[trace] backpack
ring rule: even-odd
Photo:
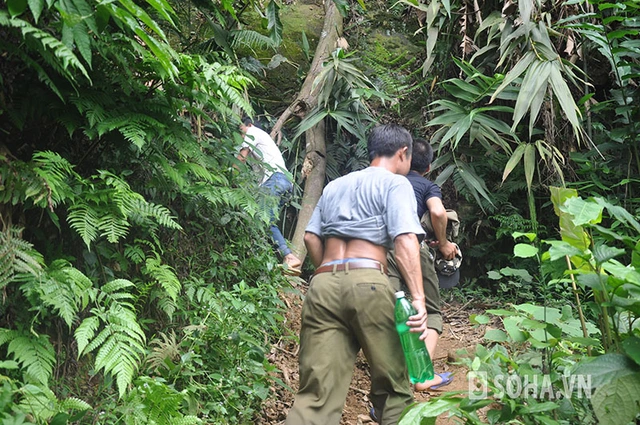
[[[434,266],[437,274],[440,288],[451,288],[458,285],[460,278],[460,269],[462,262],[462,254],[458,245],[458,253],[453,260],[445,260],[439,250],[435,250]],[[446,236],[448,240],[455,243],[459,234],[460,222],[457,212],[448,208],[446,211],[448,221],[447,223]],[[428,210],[421,218],[420,223],[428,235],[434,235],[434,231],[431,222],[431,218]]]
[[[448,220],[446,232],[447,239],[452,242],[456,242],[459,234],[460,223],[457,212],[451,209],[446,209],[447,218]],[[426,211],[423,215],[420,220],[421,225],[428,235],[433,235],[434,231],[431,222],[430,212]]]

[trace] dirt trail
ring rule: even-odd
[[[438,344],[434,360],[435,372],[449,371],[454,373],[454,380],[450,385],[443,387],[441,391],[468,390],[465,367],[451,363],[457,350],[475,347],[485,330],[471,327],[468,318],[471,313],[481,313],[454,302],[444,303],[443,308],[444,329]],[[273,395],[264,405],[259,425],[284,425],[287,413],[293,402],[294,394],[298,384],[298,345],[295,337],[282,338],[271,350],[270,360],[281,372],[277,377],[289,386],[294,391],[290,391],[279,386],[272,388]],[[370,419],[368,413],[371,406],[367,396],[370,384],[368,366],[361,352],[356,362],[354,373],[342,416],[341,425],[375,424]],[[302,294],[307,290],[301,280],[296,280],[297,284],[292,292],[283,294],[282,299],[288,306],[285,325],[297,336],[300,329],[300,315],[302,304]],[[428,401],[432,395],[436,395],[439,391],[416,393],[416,401]],[[448,425],[456,423],[445,414],[437,419],[436,425]]]

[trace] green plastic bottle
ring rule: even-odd
[[[406,323],[410,316],[417,314],[416,310],[406,298],[403,290],[395,293],[396,298],[395,311],[395,324],[399,335],[408,369],[410,381],[414,384],[423,382],[432,379],[434,375],[433,365],[426,347],[425,342],[419,339],[420,334],[412,332],[410,332],[410,328]]]

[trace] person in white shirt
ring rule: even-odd
[[[268,133],[253,125],[252,119],[244,116],[240,125],[240,130],[245,138],[238,155],[240,161],[244,162],[250,154],[260,162],[263,175],[260,185],[269,194],[279,199],[279,207],[283,206],[293,187],[291,175],[287,170],[283,157],[278,147]],[[300,274],[301,260],[293,254],[280,230],[276,225],[276,212],[272,208],[270,228],[274,242],[278,245],[278,251],[282,254],[289,273]]]

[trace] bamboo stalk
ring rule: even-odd
[[[582,309],[577,287],[574,274],[570,274],[572,283],[572,287],[576,300],[577,307],[584,338],[588,338],[588,333],[586,328],[586,324],[584,316]],[[571,262],[568,255],[564,255],[567,263],[567,266],[570,271],[573,270],[572,267]],[[591,347],[587,345],[587,354],[591,357]]]

